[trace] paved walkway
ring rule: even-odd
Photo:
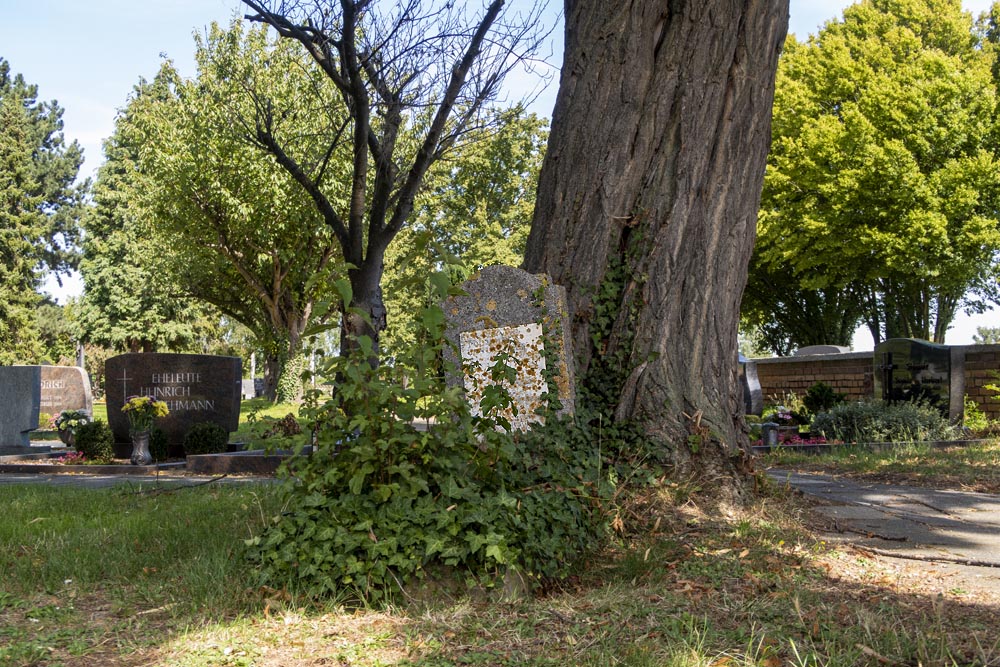
[[[275,483],[274,477],[235,476],[196,476],[163,474],[157,475],[101,475],[79,474],[1,473],[0,478],[0,485],[13,484],[35,484],[51,486],[70,486],[88,488],[108,488],[116,486],[141,486],[145,487],[160,486],[189,486],[212,483],[221,484],[240,484]]]
[[[935,578],[950,577],[958,587],[964,586],[988,591],[995,596],[1000,596],[1000,496],[985,494],[867,483],[831,475],[804,473],[773,469],[767,472],[778,483],[790,485],[806,494],[822,499],[815,509],[829,521],[829,525],[813,527],[833,541],[852,544],[880,555],[921,561],[935,565]]]

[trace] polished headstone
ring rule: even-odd
[[[885,341],[876,346],[874,352],[874,380],[876,397],[889,402],[922,401],[938,407],[945,415],[949,414],[951,386],[951,351],[949,346],[913,339],[896,338]]]
[[[162,429],[172,449],[176,449],[194,424],[205,422],[215,423],[231,432],[237,430],[239,422],[242,384],[241,358],[235,357],[187,354],[143,353],[121,355],[108,359],[105,366],[106,390],[109,423],[118,443],[129,443],[129,426],[126,415],[121,411],[123,405],[131,396],[149,396],[166,402],[170,412],[167,416],[156,421],[156,427]],[[116,449],[116,456],[127,454],[128,447],[120,444]]]

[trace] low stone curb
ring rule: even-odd
[[[142,466],[136,465],[79,465],[47,464],[13,463],[0,464],[0,473],[23,473],[102,475],[141,476],[155,474],[159,472],[172,472],[185,471],[185,462],[176,462]]]

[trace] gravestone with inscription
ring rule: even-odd
[[[157,419],[156,424],[165,434],[172,454],[179,453],[184,437],[194,424],[205,422],[216,423],[231,432],[238,429],[241,397],[242,363],[240,357],[186,354],[144,353],[120,355],[109,359],[105,363],[106,393],[109,423],[116,439],[115,456],[127,459],[131,451],[128,420],[121,409],[127,399],[133,396],[148,396],[166,402],[170,412],[166,417]]]
[[[90,380],[84,368],[73,366],[40,366],[41,372],[41,412],[55,415],[64,410],[85,410],[92,415],[93,403]]]
[[[503,416],[518,430],[526,430],[530,424],[543,420],[538,413],[550,392],[556,393],[561,407],[557,414],[573,413],[575,399],[573,369],[564,288],[552,284],[548,276],[531,274],[513,267],[493,266],[484,269],[461,286],[466,295],[450,297],[443,305],[447,322],[445,335],[459,348],[460,360],[448,349],[445,357],[461,372],[448,377],[449,384],[462,384],[475,414],[480,414],[480,403],[484,389],[492,383],[491,369],[503,354],[507,365],[515,369],[516,380],[505,384],[517,409],[516,416],[511,410]]]
[[[890,402],[923,401],[935,406],[948,417],[951,391],[951,351],[949,347],[915,339],[890,339],[874,347],[874,371],[875,397]]]
[[[39,366],[1,366],[0,371],[0,449],[30,447],[29,432],[38,427],[40,407],[40,381],[41,375]]]

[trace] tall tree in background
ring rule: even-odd
[[[1000,327],[977,327],[977,333],[973,337],[973,343],[979,345],[995,345],[1000,344]]]
[[[739,305],[751,250],[768,143],[775,68],[787,28],[788,0],[658,2],[646,0],[626,4],[593,0],[566,0],[565,58],[525,261],[527,270],[546,273],[568,289],[573,338],[584,398],[609,406],[618,419],[640,419],[681,467],[693,466],[722,480],[734,480],[748,442],[742,428],[736,353]]]
[[[84,255],[80,268],[85,291],[76,312],[76,329],[80,340],[121,351],[142,352],[179,348],[189,344],[195,334],[194,324],[202,310],[189,300],[164,266],[165,248],[155,241],[155,224],[142,204],[145,187],[138,167],[142,138],[134,126],[133,107],[149,98],[163,100],[169,93],[168,83],[158,80],[151,83],[141,82],[135,89],[131,100],[116,120],[115,133],[104,143],[105,161],[99,170],[93,193],[93,204],[83,221],[86,233],[82,243]]]
[[[8,62],[0,58],[0,260],[0,363],[29,362],[35,360],[39,352],[33,309],[41,299],[37,293],[42,273],[46,268],[60,274],[76,264],[72,249],[76,236],[80,203],[87,184],[74,185],[82,159],[82,152],[77,142],[66,145],[62,132],[62,111],[57,102],[39,102],[37,87],[26,83],[21,75],[12,76]]]
[[[381,285],[386,249],[411,218],[419,190],[430,167],[480,122],[481,113],[494,98],[505,75],[533,52],[539,41],[537,6],[524,16],[510,16],[501,0],[492,0],[480,16],[455,3],[418,0],[380,3],[369,0],[337,0],[297,3],[243,0],[255,12],[246,18],[272,26],[280,35],[300,42],[333,84],[340,99],[328,109],[338,115],[339,132],[328,137],[331,153],[343,146],[352,153],[349,197],[338,201],[321,185],[322,165],[310,164],[273,131],[279,118],[266,100],[259,106],[254,137],[308,193],[342,249],[343,259],[349,264],[350,300],[342,306],[341,352],[356,348],[358,336],[370,336],[377,352],[379,335],[387,323]]]
[[[795,346],[820,342],[847,344],[846,328],[822,327],[831,340],[820,340],[801,334],[817,323],[841,323],[855,316],[866,323],[876,342],[893,337],[918,337],[941,343],[958,309],[980,312],[1000,298],[996,280],[1000,233],[997,217],[1000,210],[1000,154],[997,141],[997,94],[990,67],[995,61],[959,0],[873,0],[847,8],[842,21],[832,21],[805,44],[790,38],[779,66],[771,151],[759,225],[759,237],[744,309],[759,322],[774,317]],[[792,304],[812,301],[818,309],[776,309],[774,304]]]
[[[138,169],[144,186],[141,197],[155,226],[154,234],[163,250],[166,271],[194,298],[212,305],[253,332],[265,354],[265,394],[282,402],[300,397],[304,333],[314,319],[314,308],[345,272],[340,245],[306,190],[258,143],[257,124],[267,115],[267,136],[293,154],[312,175],[310,181],[337,205],[349,201],[351,152],[328,139],[339,132],[340,102],[326,76],[297,45],[285,39],[272,44],[264,27],[247,28],[237,21],[227,30],[213,24],[205,40],[197,39],[198,78],[183,82],[168,63],[159,76],[170,84],[168,94],[145,105],[141,99],[130,106],[143,149]]]

